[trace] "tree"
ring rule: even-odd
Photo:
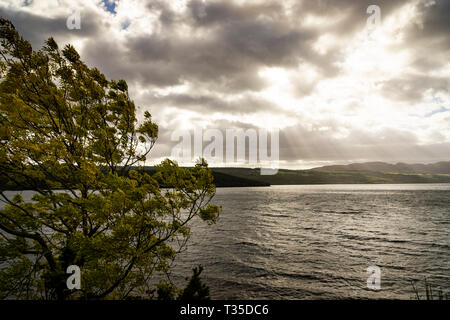
[[[203,266],[193,267],[193,274],[189,281],[187,286],[183,289],[181,294],[179,297],[180,300],[209,300],[210,298],[209,288],[201,281],[200,276],[203,270]]]
[[[209,289],[201,280],[200,275],[203,270],[203,266],[199,265],[199,266],[193,268],[192,270],[193,274],[192,274],[191,278],[185,278],[189,281],[184,289],[179,289],[174,286],[173,283],[165,281],[158,283],[156,292],[158,300],[174,300],[189,301],[210,300],[210,296]]]
[[[60,50],[53,38],[49,38],[42,50],[34,51],[29,42],[23,39],[8,20],[0,19],[0,162],[1,200],[6,204],[0,211],[0,297],[35,299],[120,299],[132,296],[150,297],[155,287],[151,280],[157,275],[169,273],[171,264],[177,253],[184,248],[190,233],[190,221],[196,216],[209,223],[214,223],[221,208],[210,203],[215,193],[213,178],[203,159],[193,169],[181,168],[167,159],[157,166],[157,172],[151,175],[139,167],[148,155],[157,138],[158,129],[147,110],[144,114],[144,120],[139,123],[136,116],[136,107],[129,95],[125,80],[109,81],[98,69],[88,67],[70,44]],[[77,265],[81,271],[81,290],[69,290],[65,282],[69,276],[66,272],[69,265]],[[31,190],[34,194],[29,202],[19,195],[4,190]]]

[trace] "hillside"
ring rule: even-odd
[[[312,170],[327,171],[367,171],[384,172],[407,173],[432,174],[450,174],[450,162],[440,162],[429,164],[415,164],[399,163],[393,164],[382,162],[368,162],[364,163],[355,163],[347,165],[337,165],[325,166],[312,169]]]
[[[270,176],[260,176],[260,169],[232,168],[213,168],[213,172],[218,172],[241,178],[268,183],[272,185],[316,184],[372,184],[376,183],[380,184],[399,183],[450,183],[450,174],[434,174],[387,172],[368,171],[358,170],[321,170],[317,169],[305,170],[292,170],[280,169],[276,175]]]

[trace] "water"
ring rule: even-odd
[[[175,270],[175,280],[181,281],[181,275],[189,275],[191,266],[202,264],[205,268],[202,279],[210,288],[212,298],[219,299],[351,299],[355,298],[372,299],[412,299],[416,297],[410,280],[416,281],[421,294],[425,295],[424,282],[425,276],[434,288],[450,293],[450,184],[415,185],[331,185],[309,186],[279,186],[251,188],[222,188],[217,190],[215,203],[224,207],[219,222],[212,227],[202,223],[195,223],[187,251],[179,256]],[[376,265],[381,268],[381,290],[375,291],[367,289],[367,266]]]
[[[345,299],[354,298],[385,299],[412,299],[415,295],[410,280],[417,280],[416,285],[424,296],[424,282],[425,276],[435,289],[450,293],[450,184],[412,184],[408,185],[344,185],[280,186],[249,188],[218,188],[214,203],[223,207],[219,222],[211,227],[198,220],[194,225],[187,250],[180,255],[176,261],[173,279],[180,285],[185,285],[185,276],[190,276],[192,267],[201,263],[205,268],[201,278],[210,288],[212,299]],[[367,288],[367,267],[377,264],[381,269],[381,291],[372,291]],[[26,191],[22,193],[25,199],[31,198],[31,193]]]

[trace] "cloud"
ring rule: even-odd
[[[89,10],[85,10],[80,13],[82,23],[82,27],[78,30],[68,30],[66,23],[68,18],[74,11],[69,7],[65,16],[60,14],[53,16],[47,16],[35,14],[27,11],[21,11],[2,8],[0,6],[0,15],[11,20],[22,36],[29,41],[35,49],[41,48],[48,37],[53,36],[56,40],[64,42],[72,41],[78,38],[96,38],[101,36],[101,24],[98,23],[96,13]]]
[[[449,25],[450,5],[449,1],[435,0],[427,4],[422,3],[417,6],[417,13],[415,19],[405,28],[403,46],[407,46],[411,51],[414,57],[413,66],[417,69],[423,72],[429,72],[438,70],[448,63],[448,58],[450,54],[450,40],[448,36],[450,29]]]
[[[87,64],[98,67],[111,79],[126,79],[133,97],[141,108],[138,115],[148,108],[160,126],[160,138],[154,152],[156,157],[168,156],[173,145],[169,138],[174,129],[196,125],[223,130],[230,127],[255,128],[280,127],[280,159],[288,166],[302,161],[313,162],[376,160],[415,162],[421,161],[449,160],[450,126],[449,114],[450,104],[450,47],[449,26],[450,2],[439,0],[359,0],[288,0],[284,1],[266,0],[255,1],[237,0],[170,0],[125,0],[114,2],[80,0],[75,3],[68,0],[32,1],[28,6],[18,0],[9,0],[0,4],[0,15],[12,20],[23,36],[38,49],[49,36],[54,36],[60,44],[73,43]],[[366,28],[368,6],[375,4],[381,8],[381,24],[370,37]],[[65,22],[75,7],[81,12],[81,30],[68,30]]]
[[[280,132],[280,158],[288,162],[290,161],[294,162],[298,160],[324,162],[339,163],[347,161],[369,161],[374,160],[391,162],[392,161],[412,162],[417,161],[422,162],[447,161],[450,156],[450,142],[433,143],[424,145],[420,143],[414,133],[390,128],[382,128],[374,132],[369,132],[362,130],[354,130],[349,136],[340,138],[334,137],[325,131],[317,130],[310,130],[301,126],[286,128]]]
[[[405,74],[398,78],[392,78],[380,83],[381,87],[381,93],[388,98],[410,102],[421,101],[424,97],[425,93],[431,90],[433,93],[446,92],[450,91],[450,78],[446,77],[434,77],[426,75]]]

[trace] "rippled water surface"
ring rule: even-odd
[[[421,280],[415,284],[423,290],[425,276],[435,289],[440,288],[445,292],[450,292],[450,184],[419,185],[331,185],[309,186],[279,186],[252,188],[222,188],[217,190],[215,203],[224,207],[219,222],[212,227],[198,222],[193,227],[192,234],[187,251],[180,256],[176,268],[176,275],[189,275],[191,266],[202,264],[205,268],[202,278],[210,288],[212,297],[216,299],[310,299],[386,298],[405,299],[415,298],[411,280]],[[367,289],[367,266],[376,265],[381,268],[381,290],[376,292]]]

